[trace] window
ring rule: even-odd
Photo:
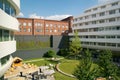
[[[20,33],[22,31],[20,27],[19,30]]]
[[[53,30],[50,30],[50,34],[52,31]]]
[[[50,30],[46,29],[46,33],[47,32]]]
[[[99,30],[97,31],[103,31],[105,29],[102,27],[97,29]]]
[[[105,36],[96,36],[99,38],[105,38]]]
[[[82,20],[84,18],[80,17],[79,20]]]
[[[26,23],[24,21],[23,26],[26,26]]]
[[[92,24],[96,24],[96,21],[92,21]]]
[[[104,16],[105,14],[105,12],[101,12],[100,15],[100,16]]]
[[[85,13],[91,12],[91,10],[86,10]]]
[[[11,8],[11,16],[15,16],[16,13],[14,8],[12,6]]]
[[[92,14],[92,18],[95,18],[96,16],[96,14]]]
[[[57,30],[54,30],[54,32],[57,32]]]
[[[3,2],[4,1],[0,0],[0,8],[3,9]]]
[[[85,19],[88,19],[89,17],[90,16],[85,16]]]
[[[115,20],[115,18],[111,18],[110,20],[109,18],[109,22],[114,22]]]
[[[68,28],[68,26],[65,27]]]
[[[105,46],[105,43],[98,43],[99,46]]]
[[[110,10],[112,11],[109,11],[110,16],[111,14],[115,14],[115,10]]]
[[[64,28],[64,25],[61,27]]]
[[[76,21],[77,21],[77,17],[76,19],[73,20]]]
[[[88,22],[86,22],[85,25],[88,25]]]
[[[93,11],[96,11],[97,9],[98,8],[94,8]]]
[[[101,10],[102,9],[106,8],[106,6],[101,6]]]
[[[10,14],[10,6],[8,2],[6,1],[4,1],[5,7],[5,12],[9,14]]]
[[[120,44],[118,44],[118,47],[120,47]]]
[[[120,26],[117,26],[116,29],[119,30],[120,30]]]
[[[118,1],[117,3],[113,3],[112,6],[114,6],[118,5]]]
[[[82,26],[82,23],[80,23],[79,26]]]
[[[114,43],[107,43],[107,46],[111,46],[115,47],[117,45]]]
[[[0,28],[0,41],[2,41],[2,30]]]
[[[120,21],[120,17],[117,17],[117,21]]]
[[[106,21],[104,20],[100,20],[99,23],[104,23]]]
[[[27,31],[25,27],[24,30],[25,33]]]
[[[15,33],[11,32],[10,33],[10,39],[11,41],[14,40],[14,35],[13,34]]]
[[[120,35],[118,35],[117,38],[120,38]]]
[[[8,30],[4,30],[4,41],[9,41],[9,31]]]
[[[54,25],[50,24],[50,28],[51,27]]]
[[[60,25],[58,25],[58,28],[60,28]]]
[[[96,36],[92,35],[91,34],[90,38],[96,38]]]
[[[42,32],[42,30],[40,29],[36,29],[36,32]]]
[[[46,24],[46,28],[47,27],[50,25]]]
[[[31,32],[31,28],[28,28],[28,32]]]
[[[32,22],[31,24],[29,21],[28,26],[32,26]]]
[[[114,35],[112,36],[106,36],[107,39],[112,38],[116,38]]]
[[[1,65],[3,65],[8,61],[10,56],[6,56],[2,58],[1,59]]]

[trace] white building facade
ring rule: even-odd
[[[15,42],[13,32],[18,30],[19,23],[15,17],[19,14],[20,8],[20,1],[18,0],[0,0],[0,80],[3,80],[3,76],[6,71],[7,70],[8,70],[12,63],[12,58],[11,54],[16,51],[16,40]]]
[[[85,11],[84,13],[79,16],[75,17],[74,18],[73,22],[72,33],[68,34],[71,36],[73,36],[75,31],[77,31],[80,38],[81,42],[83,48],[98,49],[109,49],[113,51],[120,51],[120,0],[112,0],[114,1],[104,3],[93,7],[86,10]]]

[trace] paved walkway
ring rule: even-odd
[[[24,61],[26,63],[31,62],[35,62],[40,61],[45,59],[36,59],[38,60],[34,60]]]

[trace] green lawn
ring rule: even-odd
[[[23,62],[27,63],[34,64],[38,66],[42,66],[46,64],[47,65],[51,64],[50,63],[55,65],[56,64],[58,63],[55,61],[47,60],[43,58],[44,59],[36,59],[26,60]],[[74,78],[72,78],[64,75],[56,71],[54,77],[55,75],[55,80],[77,80]],[[65,63],[70,62],[68,63],[72,62],[76,62],[73,60],[74,61],[70,60],[62,60],[63,64],[65,61]],[[27,62],[29,61],[34,61],[32,62]],[[35,61],[32,60],[37,60]],[[70,69],[70,68],[69,67],[69,69]]]
[[[59,65],[59,69],[64,72],[69,74],[73,74],[74,70],[79,63],[79,61],[77,60],[63,60],[61,64]]]
[[[55,76],[55,80],[77,80],[74,78],[72,78],[64,75],[56,71],[55,75],[53,76]]]

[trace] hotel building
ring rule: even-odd
[[[71,28],[72,24],[71,26],[72,23],[70,22],[74,19],[73,18],[72,16],[69,17],[64,19],[60,21],[54,20],[48,20],[42,19],[38,19],[32,18],[34,19],[28,18],[18,18],[19,24],[20,22],[19,31],[15,32],[15,35],[68,35],[69,31],[70,33],[72,29]]]
[[[12,62],[12,58],[11,54],[16,51],[16,41],[14,39],[13,33],[18,30],[19,23],[17,19],[15,18],[16,14],[17,16],[20,10],[20,1],[18,0],[0,0],[0,20],[1,18],[0,23],[0,80],[4,80],[3,78],[4,74],[6,71],[11,66]]]
[[[75,31],[77,31],[80,38],[81,42],[83,48],[98,49],[98,50],[101,49],[109,49],[113,51],[120,51],[120,0],[114,0],[112,1],[100,4],[96,6],[90,8],[84,11],[84,13],[78,16],[74,17],[72,31],[73,32],[68,35],[73,36]]]

